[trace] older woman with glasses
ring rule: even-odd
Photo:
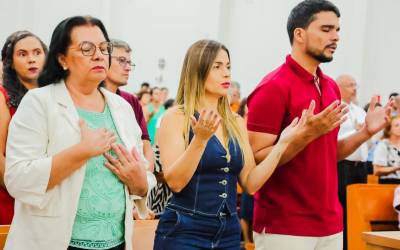
[[[46,250],[85,249],[132,249],[132,211],[135,204],[141,218],[147,216],[146,195],[150,187],[155,181],[154,176],[147,170],[142,151],[141,131],[130,106],[120,97],[98,86],[105,79],[112,49],[106,30],[100,20],[91,17],[75,16],[62,21],[53,32],[47,61],[39,80],[40,88],[28,92],[22,101],[10,125],[7,143],[7,152],[5,176],[5,183],[9,192],[15,199],[15,213],[6,244],[5,249],[37,249]]]

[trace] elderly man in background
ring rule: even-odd
[[[339,199],[343,207],[344,233],[344,249],[346,249],[347,243],[346,230],[347,232],[346,221],[347,216],[346,211],[346,187],[351,184],[358,183],[367,183],[367,167],[366,163],[368,155],[368,146],[366,142],[358,147],[354,152],[343,160],[338,161],[338,185]],[[363,108],[362,108],[356,104],[358,84],[352,76],[348,75],[342,75],[335,79],[340,91],[342,102],[347,105],[348,109],[347,119],[340,127],[338,138],[340,140],[349,136],[355,133],[363,127],[365,119],[366,113]]]

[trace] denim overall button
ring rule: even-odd
[[[221,184],[225,186],[226,184],[227,186],[227,180],[223,180],[219,182]]]
[[[227,194],[225,193],[223,193],[219,195],[221,198],[227,198]]]

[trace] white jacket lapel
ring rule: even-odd
[[[67,120],[74,129],[80,133],[79,122],[79,116],[74,105],[71,97],[65,85],[64,81],[54,85],[54,96],[57,103],[62,116]]]

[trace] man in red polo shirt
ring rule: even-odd
[[[286,57],[286,62],[264,78],[248,99],[248,126],[250,142],[257,162],[263,160],[270,151],[282,130],[296,117],[300,117],[303,111],[309,107],[313,111],[307,118],[307,123],[301,137],[290,145],[282,157],[280,165],[271,177],[255,195],[253,231],[256,249],[261,250],[319,250],[342,249],[342,210],[338,197],[337,168],[336,161],[347,156],[375,133],[385,127],[390,109],[390,104],[383,108],[371,108],[367,114],[365,126],[356,133],[342,140],[337,141],[338,126],[344,121],[346,110],[340,102],[340,92],[334,81],[323,73],[318,66],[323,62],[331,61],[339,39],[338,33],[340,12],[331,2],[323,0],[307,0],[300,3],[292,10],[288,19],[287,28],[292,48],[291,54]],[[372,98],[372,104],[376,103],[378,99]]]

